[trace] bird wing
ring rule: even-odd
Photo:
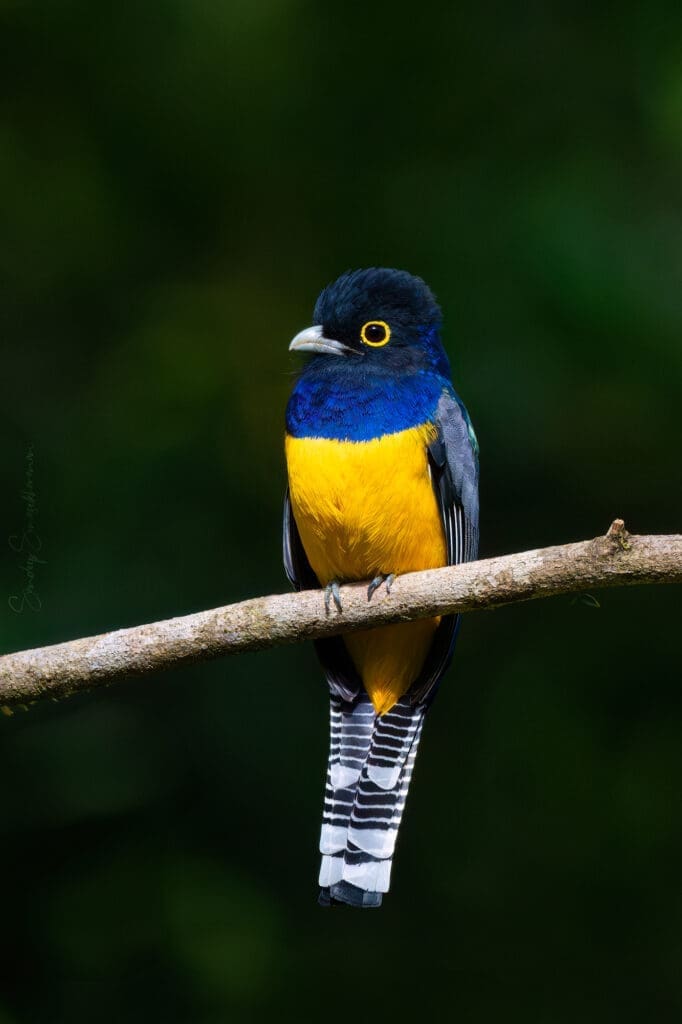
[[[478,444],[467,411],[453,391],[448,390],[440,397],[435,418],[437,435],[427,450],[434,488],[445,532],[448,564],[452,565],[476,559],[478,554],[479,518],[478,479]],[[433,697],[438,683],[451,661],[460,623],[460,615],[450,615],[442,618],[422,670],[409,692],[413,705]]]
[[[283,517],[283,559],[285,571],[288,579],[293,588],[298,591],[306,589],[318,589],[320,584],[307,558],[293,514],[291,504],[289,488],[287,487],[284,500]]]
[[[336,636],[314,641],[316,652],[326,676],[331,693],[345,701],[353,701],[362,689],[362,683],[341,636]],[[286,574],[291,584],[296,590],[313,589],[319,588],[320,584],[311,566],[304,549],[292,510],[289,489],[287,488],[284,501],[283,520],[283,557]]]
[[[478,553],[479,515],[478,482],[478,443],[465,407],[453,392],[445,392],[440,399],[437,409],[435,422],[438,432],[437,438],[429,445],[429,456],[446,533],[449,565],[475,560]]]

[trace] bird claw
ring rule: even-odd
[[[391,573],[389,574],[378,574],[371,582],[368,587],[367,594],[367,600],[370,601],[378,588],[383,584],[385,584],[386,594],[390,595],[392,585],[395,579],[395,573]]]
[[[337,580],[331,580],[326,586],[324,590],[324,596],[325,610],[328,615],[330,612],[330,607],[332,598],[339,614],[343,611],[340,593],[340,587]]]

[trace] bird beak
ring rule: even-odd
[[[294,337],[289,346],[289,351],[294,351],[333,354],[337,355],[355,354],[353,349],[336,340],[324,337],[322,326],[313,326],[303,330]]]

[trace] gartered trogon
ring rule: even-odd
[[[346,273],[322,291],[314,308],[314,325],[295,336],[289,349],[312,354],[296,382],[286,410],[286,450],[288,485],[284,511],[284,562],[289,579],[297,589],[324,586],[326,603],[340,605],[339,582],[368,580],[368,600],[380,585],[389,589],[395,575],[476,559],[478,544],[478,446],[466,408],[453,389],[448,359],[440,339],[441,311],[425,282],[403,271],[375,268]],[[452,656],[459,624],[457,615],[381,627],[315,642],[330,689],[331,735],[321,838],[320,903],[377,906],[388,889],[393,852],[426,711]]]

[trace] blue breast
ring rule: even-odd
[[[451,386],[446,378],[430,370],[404,375],[394,376],[377,373],[358,372],[358,367],[345,367],[337,357],[320,356],[311,361],[301,375],[294,388],[286,410],[286,426],[288,433],[295,437],[311,437],[355,441],[366,441],[414,427],[433,419],[443,390]]]

